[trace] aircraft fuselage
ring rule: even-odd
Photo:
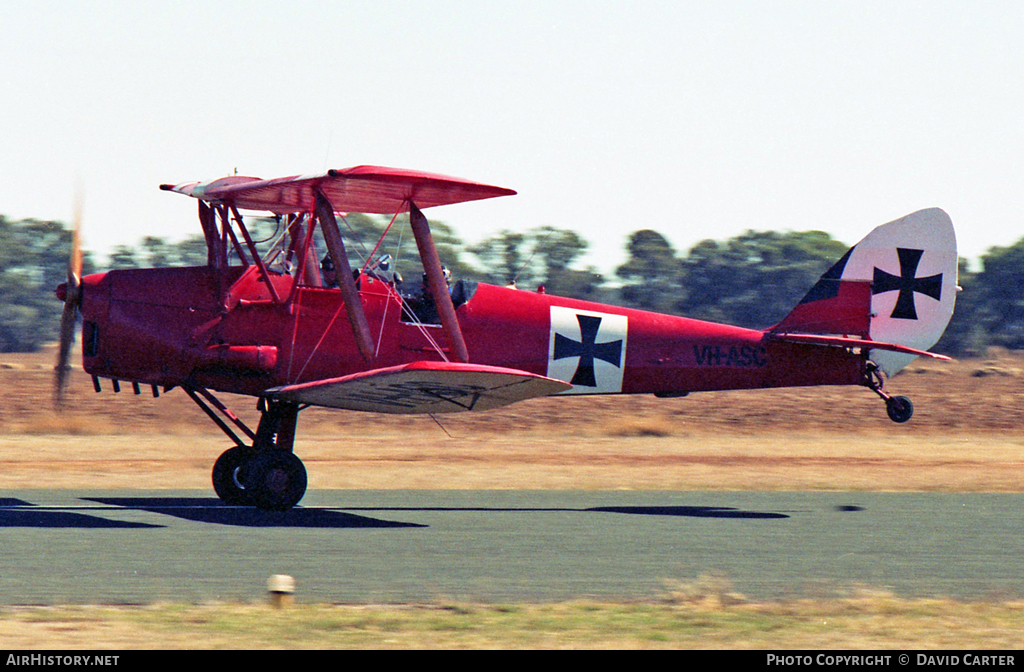
[[[230,268],[220,276],[207,267],[117,270],[85,277],[82,310],[84,367],[94,376],[165,386],[191,385],[227,392],[257,395],[270,388],[425,360],[438,362],[449,349],[441,326],[417,324],[402,319],[402,299],[381,280],[362,276],[359,290],[376,347],[372,362],[360,356],[338,289],[293,286],[290,275],[271,276],[280,297],[291,297],[289,301],[274,302],[255,266]],[[480,284],[456,312],[471,362],[521,370],[573,383],[572,393],[679,395],[698,391],[816,385],[863,384],[867,357],[841,348],[797,344],[768,339],[762,331],[560,297],[543,293]]]

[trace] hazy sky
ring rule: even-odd
[[[514,197],[428,210],[428,217],[448,221],[471,243],[504,228],[522,231],[545,224],[580,231],[592,244],[589,261],[608,273],[623,260],[626,235],[639,228],[656,228],[682,251],[701,239],[730,237],[748,229],[823,229],[851,245],[875,226],[921,208],[940,206],[952,216],[964,257],[1024,237],[1024,2],[680,2],[676,1],[328,2],[68,2],[0,1],[0,214],[70,220],[76,180],[84,187],[85,246],[100,251],[153,234],[177,239],[199,231],[194,200],[157,190],[160,183],[215,178],[232,172],[269,178],[370,163],[449,174],[516,189]]]

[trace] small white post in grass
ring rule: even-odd
[[[295,586],[296,584],[295,579],[290,575],[272,575],[268,580],[267,584],[270,602],[275,608],[280,608],[291,605],[294,601]]]

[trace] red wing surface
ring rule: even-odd
[[[420,209],[515,194],[513,190],[473,182],[459,178],[417,171],[373,166],[359,166],[351,168],[329,171],[325,174],[289,177],[266,180],[251,177],[233,176],[206,183],[186,183],[175,185],[161,185],[162,189],[181,193],[205,200],[228,202],[241,209],[270,211],[279,214],[313,211],[315,204],[315,190],[321,190],[337,212],[356,212],[376,214],[392,214],[409,210],[409,201],[414,202]]]

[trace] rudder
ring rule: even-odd
[[[941,209],[930,207],[878,227],[853,247],[825,274],[791,313],[770,331],[774,333],[798,333],[857,337],[926,351],[939,340],[952,315],[956,297],[958,260],[955,233],[949,216]],[[873,348],[868,355],[886,375],[891,376],[913,361],[916,355]]]

